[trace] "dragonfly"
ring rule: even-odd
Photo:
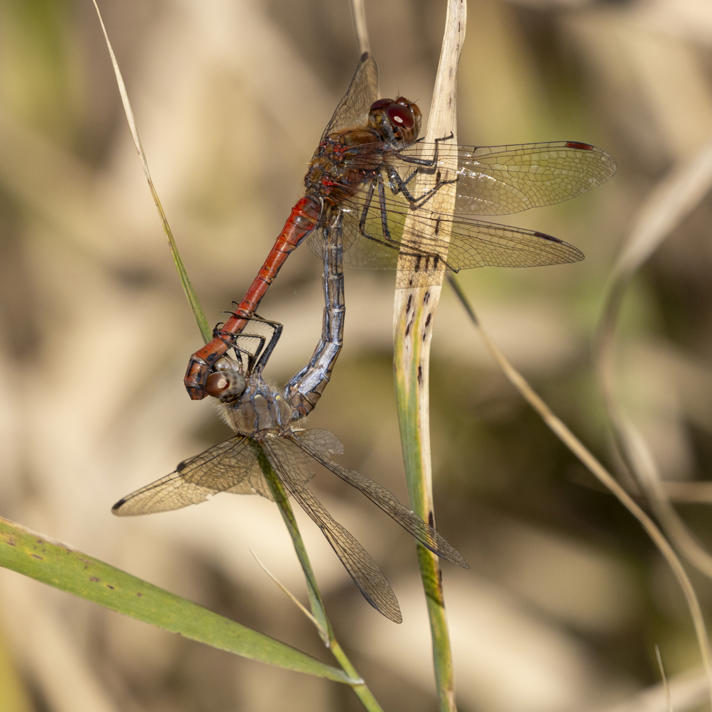
[[[326,430],[302,428],[303,418],[314,408],[326,385],[343,343],[344,302],[341,231],[335,230],[323,250],[325,302],[322,335],[308,364],[292,377],[281,392],[265,382],[262,372],[281,334],[281,324],[262,320],[272,331],[270,339],[243,332],[233,346],[235,356],[223,356],[206,382],[210,393],[220,397],[223,416],[235,435],[180,463],[173,472],[122,498],[111,508],[116,515],[136,515],[173,510],[204,501],[216,493],[257,494],[272,499],[271,491],[264,477],[261,463],[267,461],[289,493],[322,532],[366,600],[388,619],[400,624],[402,617],[397,599],[389,583],[373,559],[353,535],[335,520],[308,486],[317,469],[325,469],[359,491],[426,547],[442,558],[464,567],[467,561],[439,533],[402,504],[389,490],[373,480],[336,462],[334,456],[342,453],[343,448],[336,436]],[[240,340],[258,339],[256,348],[250,349],[240,347]]]
[[[417,104],[403,97],[378,99],[378,70],[370,53],[363,53],[349,87],[324,130],[305,177],[305,191],[292,210],[258,274],[227,320],[215,327],[212,340],[191,356],[183,382],[192,400],[211,395],[205,388],[218,360],[233,346],[236,336],[244,329],[288,256],[307,237],[318,253],[328,231],[341,230],[349,262],[375,267],[395,267],[399,255],[411,255],[424,275],[443,266],[453,271],[484,266],[525,267],[569,263],[583,259],[583,253],[574,246],[545,233],[489,222],[478,217],[510,214],[567,200],[603,183],[616,171],[612,156],[588,143],[570,140],[491,146],[457,145],[447,136],[428,143],[418,138],[422,116]],[[453,212],[435,211],[429,203],[444,186],[452,186],[457,196]],[[414,194],[417,176],[430,175],[434,185],[419,195]],[[448,247],[437,235],[447,226],[450,234]]]

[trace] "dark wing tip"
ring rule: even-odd
[[[571,140],[565,141],[565,146],[570,149],[595,152],[600,156],[602,164],[606,165],[608,169],[606,177],[609,177],[615,174],[617,167],[615,160],[610,154],[595,146],[586,142]],[[607,178],[602,177],[602,181]]]
[[[569,263],[581,261],[585,259],[584,253],[576,247],[557,237],[538,231],[534,231],[533,233],[535,237],[557,244],[561,245],[566,248],[565,260],[561,260]]]
[[[565,244],[562,240],[556,237],[549,234],[538,231],[534,231],[534,235],[539,238],[544,239],[548,241],[560,244]]]
[[[566,147],[574,149],[591,151],[595,149],[593,145],[585,142],[575,141],[566,141]]]
[[[111,509],[112,513],[117,515],[122,514],[119,510],[126,502],[127,500],[126,498],[122,498],[114,504]]]

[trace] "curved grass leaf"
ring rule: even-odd
[[[0,565],[59,589],[94,602],[113,610],[222,650],[253,660],[343,683],[356,684],[362,682],[350,678],[342,671],[325,664],[294,648],[253,630],[92,557],[46,538],[4,518],[0,518]]]

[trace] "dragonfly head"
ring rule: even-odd
[[[418,138],[421,121],[421,113],[419,108],[416,104],[401,96],[394,100],[389,98],[379,99],[371,105],[369,112],[369,127],[377,131],[380,135],[389,140],[405,144],[410,144]]]
[[[247,385],[246,380],[243,374],[238,363],[229,357],[222,357],[215,365],[215,371],[208,376],[206,383],[205,390],[207,394],[220,399],[223,403],[230,403],[236,401],[245,392]]]

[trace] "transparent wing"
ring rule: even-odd
[[[577,141],[558,141],[478,147],[458,145],[448,141],[441,141],[437,144],[417,142],[396,154],[389,154],[386,159],[404,179],[417,168],[421,170],[438,171],[443,181],[456,179],[456,214],[492,216],[516,213],[532,208],[555,204],[570,199],[603,183],[615,173],[616,163],[609,154],[590,144]],[[416,158],[428,160],[437,157],[432,166],[419,166],[406,160]],[[358,164],[358,156],[353,163]]]
[[[113,513],[119,515],[136,515],[173,510],[204,501],[218,492],[229,492],[239,494],[257,494],[272,498],[248,439],[242,436],[237,436],[217,444],[199,454],[180,463],[175,471],[135,491],[118,501],[112,508]]]
[[[384,152],[384,159],[405,180],[416,170],[438,173],[443,181],[456,180],[457,214],[493,216],[520,212],[531,208],[554,204],[567,200],[595,187],[612,176],[616,169],[615,161],[610,155],[593,145],[577,141],[560,141],[475,147],[454,144],[446,140],[438,143],[417,142],[395,153]],[[373,165],[373,153],[379,150],[377,145],[365,144],[353,150],[348,163],[355,168],[367,168]],[[413,159],[434,162],[430,165],[414,164]]]
[[[589,144],[570,140],[544,143],[480,147],[466,147],[440,142],[434,169],[438,170],[441,182],[456,180],[456,203],[453,213],[443,213],[430,209],[430,200],[415,212],[403,197],[384,186],[384,198],[367,183],[338,208],[343,214],[344,261],[349,264],[378,268],[395,268],[399,252],[426,259],[420,269],[432,268],[429,258],[444,258],[446,243],[437,236],[450,229],[450,240],[445,261],[452,271],[487,266],[527,267],[569,263],[583,259],[583,253],[572,245],[545,233],[478,219],[472,215],[512,213],[569,199],[603,182],[615,172],[615,163],[608,154]],[[414,171],[431,170],[428,166],[409,163],[389,153],[385,158],[411,191],[415,188]],[[418,143],[397,154],[405,157],[419,155],[426,157],[435,155],[435,146]],[[461,161],[456,172],[443,164],[452,153]],[[322,232],[316,231],[309,238],[312,249],[318,253]],[[351,161],[354,167],[360,166],[358,153]],[[405,231],[406,220],[410,217],[410,230]],[[373,157],[364,157],[365,168]]]
[[[378,97],[378,72],[376,64],[372,56],[368,53],[362,53],[357,68],[346,92],[337,106],[322,135],[322,140],[329,134],[338,130],[366,125],[367,121],[368,111],[371,105]]]
[[[389,583],[373,559],[358,541],[340,524],[334,519],[321,503],[305,485],[306,475],[313,464],[294,442],[287,438],[268,436],[261,444],[271,464],[291,495],[322,532],[349,574],[367,601],[387,618],[400,624],[402,618],[397,599]]]
[[[381,204],[373,199],[364,217],[354,209],[344,219],[344,244],[349,246],[344,253],[344,260],[347,264],[377,268],[395,268],[399,252],[424,259],[421,269],[432,267],[432,257],[444,258],[448,267],[454,271],[485,266],[526,267],[569,263],[582,260],[584,255],[578,248],[560,239],[542,232],[470,218],[457,217],[423,208],[416,212],[412,211],[405,201],[390,197],[385,200],[385,214]],[[450,244],[437,236],[450,229]],[[405,230],[406,220],[410,217],[410,229]],[[317,240],[318,236],[309,239]]]
[[[336,435],[329,431],[322,429],[315,429],[303,430],[293,429],[292,433],[298,441],[300,445],[308,446],[314,452],[318,452],[324,457],[330,457],[334,455],[340,455],[344,453],[343,445]]]
[[[362,493],[422,544],[442,558],[466,568],[468,564],[459,552],[453,547],[436,531],[398,501],[392,493],[380,484],[357,472],[343,467],[333,461],[316,446],[316,439],[305,438],[305,433],[294,432],[291,437],[292,442],[342,480]],[[309,433],[314,431],[304,431]]]

